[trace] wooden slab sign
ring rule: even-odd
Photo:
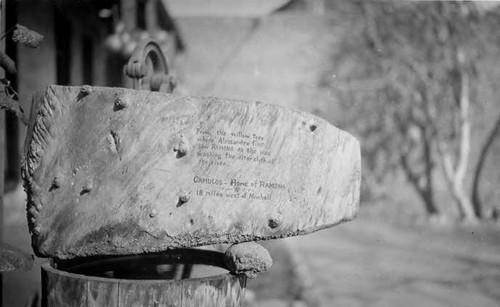
[[[174,248],[269,239],[305,234],[352,219],[358,208],[360,180],[360,144],[351,136],[313,115],[268,104],[215,98],[199,98],[115,88],[51,86],[35,95],[25,150],[26,155],[22,171],[28,198],[28,220],[36,255],[63,259],[96,255],[115,255],[154,252]]]

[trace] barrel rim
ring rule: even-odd
[[[204,277],[200,277],[183,279],[178,280],[158,279],[131,279],[111,278],[94,276],[68,272],[63,270],[58,269],[53,267],[51,262],[48,262],[41,265],[42,270],[54,274],[62,275],[63,276],[76,279],[80,279],[85,278],[85,280],[94,281],[106,282],[113,283],[142,284],[161,283],[189,283],[194,282],[215,280],[232,279],[238,279],[246,277],[240,274],[234,274],[230,272],[223,274],[216,275]]]

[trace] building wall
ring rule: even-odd
[[[37,90],[57,82],[56,67],[54,20],[54,13],[53,6],[51,1],[17,1],[18,23],[36,31],[44,36],[41,46],[37,49],[32,49],[19,44],[17,48],[18,89],[23,108],[25,112],[29,112],[32,94]]]

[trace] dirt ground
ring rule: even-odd
[[[432,224],[422,225],[396,225],[374,219],[368,214],[362,213],[356,221],[304,237],[290,239],[294,248],[306,265],[313,279],[313,288],[319,296],[320,306],[490,306],[500,306],[500,234],[499,227],[490,225],[468,226],[453,225],[437,226]]]

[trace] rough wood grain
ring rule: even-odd
[[[22,172],[28,197],[27,211],[34,250],[37,255],[64,259],[79,256],[133,254],[219,243],[233,243],[306,234],[352,219],[358,209],[360,178],[360,145],[353,137],[313,115],[268,104],[213,98],[182,97],[169,94],[113,88],[52,86],[34,96],[30,126],[25,147],[26,156]]]
[[[169,280],[155,279],[149,280],[139,280],[104,278],[71,273],[57,269],[45,263],[42,267],[42,306],[139,306],[156,306],[189,307],[197,306],[208,307],[229,306],[241,306],[244,296],[246,284],[246,277],[239,275],[224,274],[213,276],[180,280]]]
[[[42,304],[44,307],[57,306],[67,306],[84,307],[88,306],[88,299],[87,295],[88,291],[88,284],[86,278],[77,278],[85,276],[81,275],[76,275],[76,279],[74,275],[63,272],[59,275],[57,270],[51,268],[49,264],[44,264],[42,267]]]

